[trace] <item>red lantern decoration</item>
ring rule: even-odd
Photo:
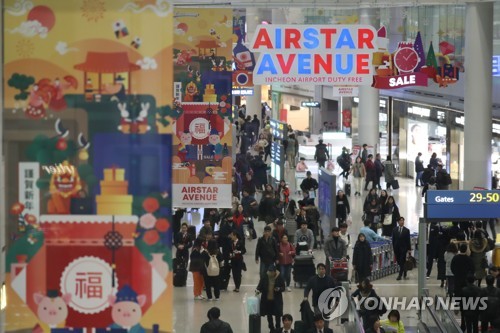
[[[30,214],[25,214],[24,217],[26,223],[33,225],[37,223],[37,219],[34,215]]]
[[[20,215],[24,209],[25,208],[24,204],[18,202],[12,205],[10,210],[10,214],[15,215]]]
[[[165,218],[158,218],[156,222],[156,229],[160,232],[165,232],[169,229],[170,225],[168,220]]]
[[[153,245],[157,243],[158,242],[160,238],[157,230],[153,229],[151,230],[149,230],[144,233],[144,242],[149,245]]]
[[[63,138],[59,138],[56,144],[56,149],[62,151],[66,150],[68,146],[66,140]]]
[[[151,213],[152,213],[159,209],[160,206],[158,200],[154,198],[146,198],[143,202],[143,207],[146,212]]]

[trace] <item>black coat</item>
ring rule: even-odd
[[[474,300],[472,304],[476,301],[476,298],[478,298],[482,296],[482,289],[477,286],[473,284],[467,284],[466,286],[462,288],[462,294],[461,292],[462,297],[466,297]],[[472,309],[462,310],[463,315],[467,317],[468,316],[470,316],[479,315],[480,311],[479,308],[481,305],[478,300],[478,307],[475,308],[477,309],[470,310]]]
[[[283,316],[283,299],[282,294],[285,290],[285,282],[278,272],[275,283],[274,299],[271,301],[267,300],[268,291],[269,289],[269,278],[267,275],[260,279],[259,283],[256,289],[261,292],[260,311],[261,316],[272,315],[279,316]],[[275,289],[278,288],[278,290]]]
[[[392,241],[394,252],[396,256],[398,264],[401,265],[406,261],[406,254],[411,248],[410,232],[408,228],[404,227],[401,233],[399,231],[399,225],[393,229],[392,237]]]
[[[352,265],[355,266],[356,272],[360,281],[365,278],[371,275],[371,266],[373,263],[373,257],[371,248],[369,244],[366,240],[362,242],[358,240],[354,246],[353,255]]]
[[[377,203],[374,205],[370,204],[372,203],[367,203],[364,208],[364,213],[365,211],[366,216],[365,220],[369,221],[372,223],[374,222],[375,216],[381,215],[380,214],[380,207],[378,203]]]
[[[344,194],[341,200],[338,194],[336,197],[336,216],[337,218],[341,218],[345,220],[347,216],[350,212],[350,209],[349,202],[346,195]]]
[[[400,214],[398,206],[394,202],[392,206],[392,207],[388,204],[386,203],[382,208],[381,213],[382,213],[381,217],[381,221],[383,224],[386,214],[392,214],[391,224],[389,225],[383,225],[382,230],[382,236],[384,236],[391,237],[394,229],[397,225],[397,222],[400,217]]]
[[[270,264],[275,262],[278,257],[278,250],[276,242],[273,237],[269,237],[267,242],[264,237],[260,237],[257,242],[255,254],[255,260],[259,259],[266,264]]]
[[[255,183],[258,189],[260,189],[262,184],[263,185],[267,184],[267,172],[266,174],[267,167],[266,163],[263,161],[261,157],[257,156],[251,163],[251,167],[254,173],[254,175]]]
[[[459,293],[455,296],[462,296],[460,295],[462,288],[466,286],[466,279],[468,274],[474,274],[474,264],[471,258],[464,254],[458,254],[452,259],[451,263],[451,267],[450,267],[455,279],[455,291]]]
[[[214,319],[216,320],[211,320],[203,325],[201,328],[200,333],[233,333],[231,326],[227,323],[218,319]]]

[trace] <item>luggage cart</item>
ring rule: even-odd
[[[331,275],[335,280],[340,281],[344,281],[348,282],[349,280],[349,267],[348,260],[346,259],[332,259],[330,262],[330,270]]]

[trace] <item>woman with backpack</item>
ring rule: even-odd
[[[207,248],[207,251],[202,253],[204,261],[206,268],[204,278],[207,296],[208,301],[212,301],[212,287],[214,292],[215,300],[219,302],[220,296],[220,283],[219,278],[220,276],[223,258],[218,246],[217,241],[213,240],[209,240]]]

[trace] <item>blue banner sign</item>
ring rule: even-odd
[[[500,217],[500,191],[475,190],[449,191],[432,190],[427,192],[427,197],[424,209],[424,217],[428,220],[474,220]]]

